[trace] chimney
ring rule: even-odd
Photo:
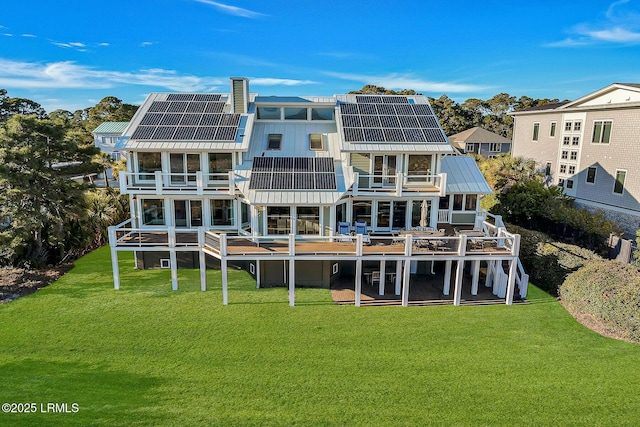
[[[247,113],[248,109],[249,97],[249,82],[248,78],[238,77],[230,77],[231,85],[231,103],[232,113]]]

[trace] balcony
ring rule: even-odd
[[[119,175],[121,194],[149,194],[164,195],[193,194],[197,195],[210,194],[234,194],[234,172],[204,174],[200,171],[193,173],[173,173],[158,171],[151,173],[134,173],[121,171]]]
[[[411,175],[400,173],[393,175],[373,174],[365,175],[354,172],[353,176],[354,180],[352,191],[353,196],[363,195],[390,194],[398,197],[412,195],[419,193],[430,193],[442,196],[446,195],[446,184],[447,178],[445,173],[425,175]]]

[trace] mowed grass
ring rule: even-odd
[[[532,287],[529,304],[506,306],[354,307],[333,305],[328,289],[296,289],[297,307],[289,307],[286,289],[255,289],[255,282],[243,271],[230,271],[229,306],[222,305],[220,271],[208,271],[209,291],[200,292],[197,270],[179,270],[179,291],[171,292],[170,273],[165,270],[134,271],[130,254],[121,254],[121,290],[114,291],[108,247],[77,260],[76,267],[56,283],[30,296],[0,306],[0,403],[78,403],[78,413],[0,413],[0,425],[96,425],[111,426],[162,425],[280,426],[551,425],[619,426],[637,425],[640,418],[640,346],[605,338],[578,325],[554,299]]]

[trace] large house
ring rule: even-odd
[[[501,154],[509,153],[511,149],[511,140],[502,136],[479,127],[474,127],[450,136],[449,140],[454,147],[458,149],[461,153],[478,154],[484,157],[491,158]]]
[[[363,279],[384,295],[386,283],[406,306],[411,276],[432,273],[435,265],[444,272],[443,294],[448,295],[453,276],[454,304],[459,304],[465,265],[472,277],[471,292],[476,294],[482,268],[485,284],[511,304],[516,286],[524,298],[528,281],[518,261],[519,236],[509,233],[499,219],[479,210],[479,198],[491,191],[472,158],[455,154],[425,96],[338,95],[321,97],[261,96],[249,92],[249,80],[232,77],[230,94],[194,93],[151,93],[132,119],[115,148],[126,151],[128,171],[120,173],[120,191],[130,197],[131,220],[109,229],[115,287],[119,287],[118,253],[134,251],[138,268],[172,268],[172,288],[177,289],[177,267],[200,267],[202,290],[206,289],[206,264],[222,268],[223,303],[227,303],[227,270],[229,263],[247,269],[256,280],[258,287],[288,285],[291,305],[295,304],[295,286],[328,286],[342,279],[353,283],[358,306]]]
[[[534,159],[547,176],[549,183],[563,187],[566,194],[574,198],[577,204],[590,210],[601,209],[613,220],[620,224],[629,236],[635,236],[636,230],[640,229],[640,177],[637,172],[640,166],[640,84],[615,83],[571,102],[562,102],[535,107],[514,113],[513,155]]]

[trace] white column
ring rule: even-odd
[[[433,201],[432,199],[431,203],[429,215],[430,215],[430,224],[429,224],[434,230],[437,229],[438,217],[439,204],[438,201]]]
[[[362,274],[362,260],[357,258],[356,262],[355,283],[355,306],[359,307],[361,302],[361,296],[362,280],[361,282]]]
[[[112,267],[113,273],[114,287],[115,290],[119,290],[120,286],[119,271],[119,265],[117,251],[114,246],[111,249],[111,257]]]
[[[410,265],[411,263],[409,259],[405,259],[404,264],[403,285],[402,292],[402,306],[407,307],[408,305],[409,296],[410,274]]]
[[[295,307],[295,261],[292,257],[289,261],[289,278],[288,282],[289,290],[289,305],[293,307],[294,305]]]
[[[506,304],[510,306],[513,302],[513,300],[515,285],[515,281],[517,270],[517,263],[515,258],[509,261],[509,268],[508,283],[506,297]]]
[[[480,260],[476,260],[472,262],[472,280],[471,295],[477,295],[478,291],[479,274],[480,266]]]
[[[260,262],[260,261],[261,260],[256,260],[256,265],[255,263],[256,268],[255,272],[256,276],[256,288],[260,288],[261,284]]]
[[[402,262],[403,261],[400,260],[396,261],[396,276],[395,291],[395,295],[398,296],[401,294],[402,274]]]
[[[443,295],[448,296],[450,292],[451,273],[452,267],[452,260],[447,260],[445,263],[444,283],[443,284]]]
[[[222,283],[223,301],[223,305],[228,305],[228,288],[227,267],[227,261],[224,257],[221,260],[221,269]]]
[[[491,287],[493,279],[494,273],[493,268],[494,270],[494,265],[495,261],[488,261],[487,264],[487,271],[485,279],[485,287]]]
[[[463,260],[458,260],[457,263],[456,274],[455,278],[454,299],[454,305],[459,306],[461,302],[461,296],[463,276],[464,262]]]
[[[206,256],[202,248],[199,252],[199,259],[200,273],[201,291],[206,291],[207,287],[206,278]]]
[[[380,273],[379,294],[380,296],[384,295],[386,279],[386,261],[381,259],[380,264],[380,269],[379,267]]]
[[[177,261],[176,250],[171,248],[170,253],[170,260],[171,274],[172,286],[172,290],[176,291],[178,289],[177,268]]]

